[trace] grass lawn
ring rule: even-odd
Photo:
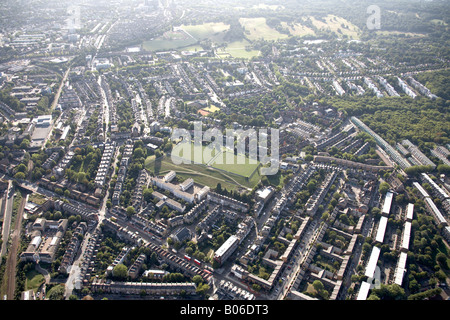
[[[297,36],[301,37],[309,35],[315,35],[315,34],[314,30],[299,23],[293,23],[281,22],[281,24],[283,27],[288,29],[290,34],[293,36]]]
[[[240,18],[239,21],[245,30],[247,37],[250,41],[261,39],[269,41],[272,41],[287,38],[289,35],[283,34],[272,28],[268,26],[266,22],[266,18],[262,17],[256,18]]]
[[[219,182],[222,186],[228,190],[237,190],[239,187],[244,188],[253,188],[260,181],[261,177],[258,169],[253,176],[249,179],[230,173],[217,170],[204,164],[183,164],[177,165],[173,163],[171,157],[167,155],[163,157],[155,160],[153,155],[145,160],[145,168],[151,173],[157,176],[163,175],[171,170],[176,171],[179,176],[183,178],[193,178],[196,183],[214,188],[215,188]]]
[[[29,195],[28,201],[31,202],[32,202],[38,205],[41,205],[47,201],[47,198],[44,196],[40,194],[37,193],[33,193]]]
[[[243,155],[236,155],[229,151],[225,151],[221,156],[222,163],[211,163],[212,167],[232,173],[246,177],[250,177],[253,172],[258,168],[260,162],[252,163],[251,164],[250,159]],[[231,155],[233,158],[233,164],[227,163],[227,156]]]
[[[201,164],[207,165],[218,153],[216,149],[212,147],[206,146],[202,146],[201,151],[196,148],[192,142],[190,146],[186,146],[182,143],[178,143],[173,149],[172,152],[172,156],[175,157],[180,158],[180,161],[186,162],[188,161],[192,163]],[[200,152],[202,154],[202,158],[200,159],[197,158]]]
[[[186,47],[185,48],[184,46],[183,51],[193,51],[191,52],[202,51],[203,49],[203,47],[199,45],[194,45]]]
[[[307,285],[307,289],[305,291],[313,295],[316,295],[317,293],[317,292],[313,286],[312,283],[308,283]]]
[[[338,35],[346,35],[352,39],[359,39],[360,29],[355,25],[345,19],[344,18],[329,14],[323,19],[317,19],[312,16],[310,17],[313,25],[319,29],[328,30],[337,34]]]
[[[45,280],[43,275],[34,270],[32,270],[26,274],[25,290],[34,290],[35,293],[40,286]]]
[[[213,105],[208,106],[210,107],[204,108],[202,109],[208,112],[215,112],[220,110],[220,108]]]
[[[177,49],[185,47],[194,45],[196,43],[195,39],[189,38],[187,39],[157,39],[143,42],[143,48],[146,50],[151,51],[155,51],[168,50]]]
[[[224,55],[228,54],[235,58],[247,59],[251,59],[252,58],[260,55],[260,51],[259,50],[255,50],[247,49],[251,44],[246,40],[241,40],[243,41],[238,41],[232,42],[228,44],[224,51],[219,51],[218,54],[224,54]]]
[[[205,39],[209,39],[213,42],[224,43],[224,36],[231,26],[222,22],[215,23],[211,22],[209,23],[205,23],[197,25],[184,25],[180,27],[187,32],[199,41]]]
[[[220,155],[215,148],[208,146],[202,146],[201,150],[202,156],[202,160],[194,158],[200,153],[196,149],[192,143],[190,146],[190,150],[184,150],[184,144],[180,143],[175,146],[172,151],[172,156],[176,156],[181,160],[186,160],[191,162],[191,163],[207,165],[217,169],[241,176],[249,178],[252,174],[259,166],[259,162],[254,163],[244,155],[235,155],[231,152],[222,148],[223,151]],[[228,163],[230,155],[233,158],[232,163]]]

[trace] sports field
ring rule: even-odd
[[[252,161],[247,157],[243,155],[235,155],[230,151],[226,150],[219,155],[212,161],[210,165],[214,168],[245,177],[250,178],[254,172],[258,169],[259,165],[259,161]],[[233,159],[232,163],[228,163],[226,159],[231,158]],[[217,163],[219,159],[222,163]]]
[[[175,164],[180,164],[181,161],[184,165],[188,162],[195,164],[209,166],[220,170],[247,178],[251,177],[258,168],[260,163],[256,160],[251,160],[244,155],[239,154],[237,155],[223,147],[219,151],[210,145],[209,146],[195,147],[193,144],[187,145],[180,143],[173,148],[171,158]],[[200,152],[202,157],[199,156]]]
[[[172,170],[177,172],[177,175],[183,178],[193,178],[196,183],[214,188],[215,188],[219,182],[222,186],[228,190],[236,190],[240,188],[251,189],[260,182],[261,177],[257,169],[250,179],[210,167],[205,165],[195,164],[183,164],[177,165],[173,163],[169,154],[158,159],[156,159],[152,156],[148,157],[145,162],[145,168],[151,173],[158,176],[163,175]]]
[[[217,52],[218,55],[221,56],[225,57],[230,56],[235,58],[246,59],[250,59],[252,58],[260,55],[260,51],[258,50],[249,49],[251,45],[247,40],[243,40],[239,41],[235,41],[228,44],[226,48],[219,48]]]
[[[191,163],[206,165],[219,153],[215,148],[208,146],[195,147],[193,143],[189,144],[179,143],[172,149],[172,157],[176,162]]]
[[[253,188],[261,179],[259,171],[259,162],[251,163],[247,157],[242,155],[235,155],[231,152],[223,149],[219,152],[213,148],[206,146],[202,146],[202,157],[201,162],[194,162],[194,155],[200,153],[192,147],[189,151],[179,144],[172,149],[172,155],[166,155],[158,159],[153,156],[148,157],[145,162],[145,168],[150,172],[156,175],[162,175],[172,170],[176,171],[179,176],[186,178],[192,177],[195,182],[215,189],[218,183],[229,190],[234,190],[238,188]],[[226,159],[227,155],[233,158],[233,164],[227,164]],[[217,159],[222,156],[222,164],[216,163],[215,159]],[[184,163],[183,160],[190,163]],[[238,161],[243,163],[239,165]]]

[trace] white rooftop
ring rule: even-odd
[[[365,275],[370,278],[373,278],[377,264],[381,249],[375,246],[374,246],[372,250],[371,255],[369,259],[369,261],[366,267]]]

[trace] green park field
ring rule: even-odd
[[[200,163],[194,163],[193,158],[195,152],[192,146],[190,155],[183,155],[182,151],[177,149],[178,144],[172,151],[178,161],[191,161],[191,164],[183,163],[177,164],[172,159],[171,155],[165,155],[156,160],[154,156],[148,157],[145,162],[145,168],[154,175],[162,175],[172,170],[176,171],[178,175],[184,178],[193,178],[195,182],[204,185],[215,188],[219,182],[223,188],[230,190],[234,190],[238,188],[252,188],[259,183],[261,177],[259,171],[259,161],[255,164],[251,163],[248,158],[242,155],[236,155],[232,154],[235,164],[225,164],[226,155],[231,153],[224,150],[219,153],[215,150],[206,146],[202,146],[203,158]],[[218,164],[213,160],[218,157],[223,157],[223,164]],[[244,163],[238,164],[238,159]]]

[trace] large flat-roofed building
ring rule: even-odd
[[[262,189],[257,190],[256,193],[257,199],[262,201],[265,203],[271,198],[275,191],[275,189],[274,188],[269,186]]]
[[[194,181],[192,178],[189,178],[184,181],[184,182],[179,185],[181,190],[184,191],[188,190],[192,185],[193,187]]]
[[[412,226],[411,222],[405,222],[405,224],[400,249],[402,252],[406,252],[409,250],[409,246],[411,234],[411,226]]]
[[[420,151],[418,147],[413,144],[407,139],[406,139],[402,141],[402,145],[407,147],[408,150],[413,160],[420,165],[425,165],[430,166],[434,169],[436,166],[431,160]]]
[[[43,116],[38,116],[35,120],[36,123],[36,127],[47,127],[51,125],[52,117],[52,115],[41,115]]]
[[[427,208],[430,213],[432,214],[435,219],[437,224],[440,225],[447,226],[448,224],[447,220],[445,218],[435,204],[431,198],[425,198],[424,200]]]
[[[396,284],[400,286],[402,285],[404,276],[406,272],[406,265],[407,257],[407,253],[403,252],[401,252],[399,258],[397,266],[395,271],[394,282]]]
[[[431,192],[435,195],[441,200],[448,199],[450,198],[449,194],[436,183],[428,174],[424,173],[421,174],[423,181],[428,183],[431,187],[433,191]]]
[[[176,177],[176,173],[175,171],[171,171],[167,173],[163,178],[164,181],[166,182],[170,182]]]
[[[414,208],[414,204],[410,203],[407,205],[406,214],[406,221],[412,222],[411,221],[413,220]]]
[[[383,216],[380,219],[378,226],[377,232],[376,236],[375,241],[379,243],[383,243],[386,229],[388,220],[388,218]]]
[[[357,297],[356,300],[367,300],[368,295],[370,288],[370,283],[363,281],[361,284],[361,286]]]
[[[38,218],[33,224],[31,228],[32,233],[31,235],[32,239],[26,250],[20,254],[21,261],[28,261],[52,263],[54,259],[60,243],[67,229],[68,223],[68,219],[62,219],[55,221]]]
[[[32,121],[35,123],[35,128],[32,135],[31,134],[31,139],[29,149],[32,151],[36,151],[42,147],[46,138],[49,134],[51,129],[52,116],[50,115],[44,115],[36,118]]]
[[[157,187],[170,192],[175,196],[184,200],[190,203],[194,202],[194,198],[195,200],[194,194],[189,193],[185,192],[178,187],[180,186],[170,183],[164,181],[164,180],[156,178],[152,178],[152,183],[157,186]]]
[[[374,276],[377,265],[377,264],[381,249],[375,246],[374,246],[371,253],[369,260],[366,267],[365,274],[368,278],[373,278]]]
[[[393,197],[393,193],[388,191],[386,194],[382,210],[382,215],[386,215],[385,216],[389,215],[392,203]]]
[[[232,254],[237,247],[239,243],[239,239],[236,236],[232,235],[222,244],[222,246],[215,252],[214,259],[221,264]]]
[[[417,182],[413,182],[413,186],[417,189],[422,197],[425,198],[429,197],[429,195],[427,191],[420,185],[421,184]]]

